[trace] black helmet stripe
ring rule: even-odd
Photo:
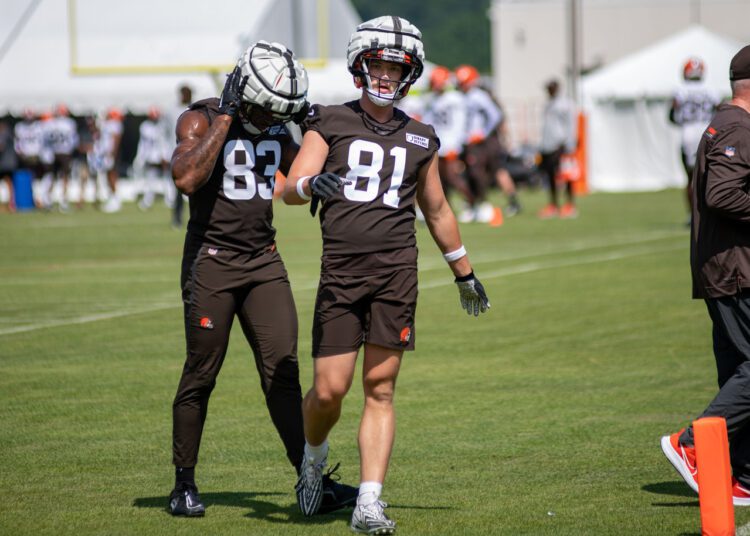
[[[294,64],[291,51],[286,50],[283,54],[289,68],[289,74],[291,85],[291,91],[293,95],[297,95],[297,86],[296,71],[294,67]]]
[[[395,44],[396,48],[400,49],[403,45],[403,41],[401,33],[402,29],[401,21],[400,17],[392,16],[396,40],[395,39]]]

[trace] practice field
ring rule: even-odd
[[[531,535],[700,535],[698,500],[664,458],[659,447],[659,436],[675,431],[700,412],[717,391],[708,317],[703,303],[691,300],[683,192],[672,191],[646,194],[592,195],[581,199],[579,220],[538,221],[534,214],[544,201],[543,193],[522,193],[526,211],[498,228],[463,224],[464,243],[493,304],[490,312],[478,319],[463,313],[451,275],[424,226],[420,226],[420,293],[416,329],[417,351],[406,355],[397,390],[398,435],[384,494],[400,534]],[[173,480],[171,461],[171,405],[183,362],[184,343],[178,278],[183,233],[169,229],[166,208],[143,214],[128,204],[122,213],[107,215],[88,209],[78,213],[0,214],[0,534],[143,535],[200,534],[231,535],[348,535],[350,511],[307,519],[298,514],[293,493],[294,475],[268,417],[250,351],[237,325],[212,399],[196,478],[208,512],[203,519],[173,519],[164,511]],[[320,255],[319,229],[305,208],[276,206],[279,249],[288,266],[300,317],[300,350],[303,391],[311,385],[310,326]],[[343,481],[357,484],[356,431],[362,404],[361,388],[356,381],[332,438],[329,461],[340,462]],[[750,508],[736,510],[738,533],[750,533]]]

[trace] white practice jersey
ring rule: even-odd
[[[544,108],[540,147],[541,153],[551,153],[563,147],[566,152],[572,152],[577,144],[577,122],[576,109],[573,101],[562,95],[557,95],[555,98],[548,100]]]
[[[139,130],[139,140],[137,149],[136,162],[142,164],[161,165],[163,161],[171,159],[171,149],[166,137],[166,129],[160,121],[147,120],[141,123]]]
[[[690,166],[694,166],[696,151],[702,135],[713,117],[716,108],[721,101],[720,96],[701,81],[694,81],[686,80],[675,93],[673,101],[673,116],[674,122],[681,127],[681,141],[682,149]]]
[[[492,133],[500,123],[502,119],[502,113],[499,107],[490,96],[488,92],[478,87],[474,87],[464,94],[466,110],[466,125],[467,139],[472,142],[481,141]]]
[[[42,146],[43,142],[41,124],[39,121],[21,121],[16,124],[14,128],[14,145],[16,153],[22,158],[38,158],[42,150]]]
[[[54,119],[50,118],[50,119],[39,120],[39,128],[41,132],[41,137],[42,143],[39,155],[40,161],[45,164],[54,164],[54,144],[55,132],[53,122],[54,124]]]
[[[68,155],[72,154],[79,143],[78,129],[75,120],[68,116],[60,116],[52,119],[47,122],[46,131],[51,149],[53,153],[58,154]]]
[[[447,91],[440,94],[435,94],[427,104],[424,115],[423,122],[433,126],[440,141],[439,156],[444,157],[452,153],[456,155],[460,154],[463,146],[466,142],[466,126],[467,122],[466,99],[459,91]]]
[[[116,137],[122,135],[123,130],[123,126],[121,121],[114,119],[107,119],[102,124],[99,131],[95,136],[92,150],[88,158],[90,167],[97,171],[106,171],[112,169],[115,164],[115,149]]]

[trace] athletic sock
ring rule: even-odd
[[[188,484],[195,487],[194,475],[195,475],[195,467],[175,467],[175,478],[176,476],[175,488],[180,488],[183,484]]]
[[[367,481],[365,482],[361,482],[359,488],[359,494],[357,498],[357,505],[361,505],[364,506],[375,503],[379,498],[382,492],[383,483],[373,481]]]
[[[314,465],[317,465],[326,460],[329,448],[327,440],[317,446],[313,446],[306,442],[305,444],[304,451],[305,458],[309,461]]]

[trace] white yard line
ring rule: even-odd
[[[614,261],[638,256],[663,253],[669,251],[673,251],[685,248],[685,243],[655,248],[640,248],[628,250],[612,251],[594,255],[580,256],[574,258],[528,263],[497,270],[485,271],[478,275],[484,280],[529,273],[548,269]],[[179,307],[181,303],[177,300],[174,304],[168,305],[163,304],[153,305],[127,311],[116,311],[72,318],[38,322],[26,325],[0,329],[0,336],[33,331],[46,328],[88,323],[147,313]],[[452,277],[445,277],[436,281],[420,283],[420,290],[423,290],[453,285]],[[317,282],[293,287],[295,291],[314,290],[317,286]],[[666,235],[660,238],[650,238],[637,242],[631,241],[626,244],[635,245],[662,239],[672,235]],[[562,250],[558,253],[585,251],[585,248]],[[597,245],[587,249],[596,249],[604,246]],[[518,259],[527,258],[532,255],[518,257]]]
[[[750,536],[750,523],[748,523],[736,529],[736,536]]]

